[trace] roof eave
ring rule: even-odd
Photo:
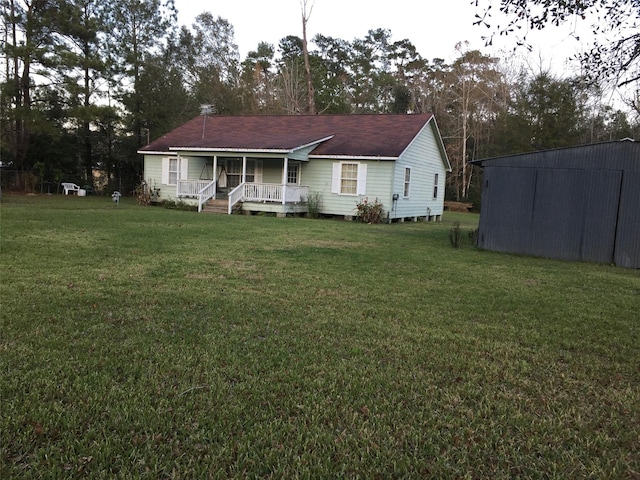
[[[293,152],[289,149],[257,149],[235,148],[221,148],[199,147],[170,147],[171,152],[182,152],[186,151],[199,152],[208,152],[212,153],[216,152],[231,153],[258,153],[285,154]]]
[[[399,159],[399,157],[393,156],[385,156],[347,155],[309,155],[309,159],[322,159],[345,160],[374,160],[395,161]]]

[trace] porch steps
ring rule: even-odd
[[[210,199],[204,206],[203,204],[202,212],[208,213],[219,214],[228,214],[228,199]],[[232,213],[237,213],[241,208],[241,203],[239,203],[234,206]]]
[[[210,199],[207,203],[203,205],[202,212],[220,214],[228,214],[228,201],[225,199]]]

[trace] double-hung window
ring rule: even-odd
[[[405,169],[404,177],[404,181],[403,196],[406,198],[410,196],[410,192],[411,172],[411,168],[407,167]]]
[[[366,183],[367,165],[363,163],[346,161],[333,164],[332,193],[343,195],[364,195],[366,192]]]
[[[187,158],[181,157],[182,158],[174,157],[166,157],[162,159],[162,184],[169,185],[177,185],[179,177],[186,180],[188,171],[188,162]]]
[[[168,184],[173,185],[177,184],[178,176],[178,162],[177,158],[170,158],[169,161],[168,177],[169,181]]]
[[[299,178],[300,162],[288,162],[287,169],[287,184],[293,185],[297,185],[299,182]]]
[[[434,178],[433,197],[435,199],[437,199],[438,195],[438,184],[439,176],[436,172],[436,174],[434,174]]]

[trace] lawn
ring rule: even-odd
[[[640,271],[601,265],[562,262],[479,251],[469,245],[453,249],[447,237],[453,222],[459,221],[465,234],[477,225],[477,215],[447,213],[442,222],[374,225],[332,220],[212,215],[137,205],[125,198],[117,208],[108,198],[3,195],[0,212],[0,478],[150,478],[194,479],[215,478],[640,478]]]

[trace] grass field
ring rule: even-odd
[[[460,221],[464,231],[474,228],[479,217],[469,214],[446,214],[442,222],[373,225],[331,220],[210,215],[135,205],[126,198],[117,209],[107,198],[3,195],[0,210],[0,478],[194,478],[492,478],[640,478],[640,271],[601,265],[559,262],[479,251],[469,245],[453,250],[447,237],[453,221]]]

